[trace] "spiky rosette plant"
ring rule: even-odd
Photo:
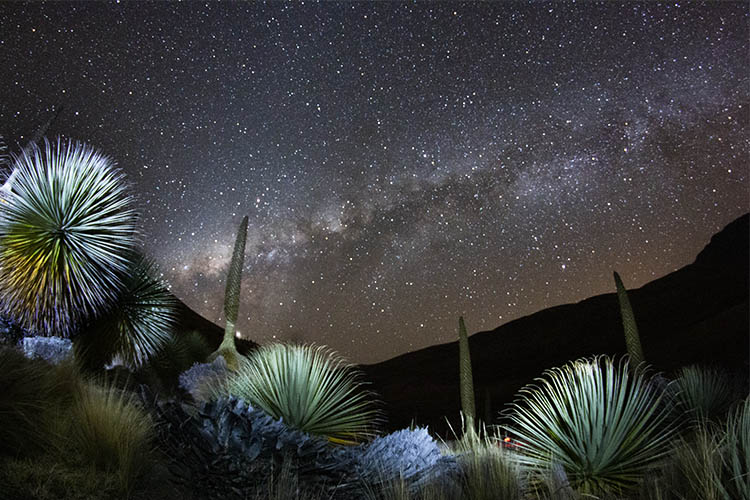
[[[41,333],[67,336],[85,319],[99,314],[112,303],[121,287],[128,263],[127,257],[134,245],[137,216],[121,172],[116,169],[113,161],[87,145],[58,139],[56,143],[45,141],[43,149],[32,145],[13,160],[14,173],[3,187],[3,204],[0,218],[0,297],[4,313],[15,318],[25,326]]]
[[[273,344],[260,347],[241,363],[239,370],[231,374],[226,384],[221,390],[245,400],[275,418],[282,418],[286,425],[314,435],[323,435],[335,441],[353,442],[374,436],[380,421],[381,415],[373,400],[372,393],[364,390],[360,372],[326,347],[311,345]]]
[[[736,389],[728,373],[717,367],[712,367],[696,365],[691,365],[682,368],[677,372],[673,385],[677,409],[683,413],[683,417],[692,418],[699,422],[706,420],[719,420],[728,410],[737,397]]]
[[[503,426],[519,443],[519,461],[535,470],[543,471],[559,464],[568,476],[571,486],[581,493],[595,495],[619,494],[636,486],[644,475],[669,449],[669,441],[676,431],[669,418],[670,408],[665,400],[668,396],[645,370],[630,368],[627,359],[617,363],[607,357],[599,357],[591,359],[582,359],[561,367],[547,370],[537,384],[523,387],[519,397],[504,413],[510,422]]]
[[[177,301],[158,277],[155,265],[152,260],[139,253],[135,253],[130,258],[131,262],[123,280],[123,285],[113,307],[93,321],[86,325],[76,337],[76,355],[85,367],[96,370],[116,357],[132,368],[139,368],[170,341],[177,319]]]

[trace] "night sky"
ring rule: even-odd
[[[463,313],[470,333],[489,329],[544,308],[614,291],[613,269],[631,289],[692,262],[713,233],[748,210],[749,105],[748,9],[747,2],[685,3],[333,3],[1,3],[0,8],[0,133],[16,151],[62,105],[63,109],[47,134],[83,140],[111,156],[129,177],[142,215],[143,242],[176,295],[193,309],[221,326],[224,281],[238,225],[244,215],[250,217],[238,330],[254,341],[290,340],[327,344],[355,362],[372,362],[457,338],[457,318]]]

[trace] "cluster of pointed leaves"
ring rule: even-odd
[[[324,346],[283,344],[271,344],[259,348],[243,361],[238,370],[230,375],[222,391],[246,400],[275,418],[282,418],[287,425],[314,435],[322,435],[334,440],[353,442],[369,438],[374,435],[381,420],[381,412],[376,406],[372,393],[363,389],[364,384],[360,372]]]
[[[115,169],[113,161],[84,144],[59,140],[53,144],[45,140],[44,148],[32,146],[13,159],[14,177],[11,186],[5,186],[0,214],[0,290],[4,313],[15,318],[30,329],[63,336],[73,333],[75,326],[107,309],[116,298],[128,266],[128,255],[134,246],[137,216],[121,172]]]
[[[131,255],[128,271],[124,274],[122,287],[116,299],[116,305],[85,326],[75,341],[81,346],[78,354],[84,364],[89,364],[91,368],[96,369],[116,358],[132,369],[140,368],[156,353],[170,341],[177,319],[176,299],[168,291],[166,286],[157,276],[155,265],[152,260],[139,253]]]
[[[571,485],[581,493],[597,495],[623,492],[637,485],[649,468],[669,450],[668,445],[676,430],[669,417],[671,402],[667,401],[669,392],[644,370],[630,366],[627,358],[617,363],[605,356],[591,359],[581,359],[564,366],[547,370],[537,384],[523,387],[518,398],[504,413],[509,423],[503,427],[519,444],[519,462],[540,470],[547,470],[555,464],[560,464],[569,478]]]
[[[697,365],[689,365],[679,370],[672,386],[674,390],[677,409],[688,417],[701,421],[707,419],[718,419],[723,416],[737,397],[734,385],[728,373],[716,367],[709,367]]]

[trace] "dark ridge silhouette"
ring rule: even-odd
[[[749,302],[750,216],[746,213],[715,235],[693,263],[636,289],[628,290],[638,326],[646,360],[659,370],[668,374],[683,366],[695,363],[720,365],[735,373],[747,384],[750,352]],[[622,355],[627,352],[613,280],[611,293],[592,297],[577,303],[552,307],[510,322],[490,331],[476,333],[469,338],[471,351],[478,416],[487,415],[487,395],[490,402],[490,413],[497,421],[497,412],[512,400],[518,389],[542,374],[545,369],[562,365],[571,360],[598,354]],[[383,397],[389,417],[389,431],[407,427],[412,421],[445,435],[447,431],[446,416],[455,430],[460,429],[459,356],[458,341],[414,351],[376,364],[362,366],[375,391]]]
[[[750,214],[745,214],[714,235],[693,263],[628,293],[635,315],[646,360],[658,370],[668,374],[683,366],[695,363],[719,365],[735,373],[747,386],[750,352],[749,266],[750,256]],[[598,354],[623,355],[626,350],[614,280],[611,293],[592,297],[577,303],[555,306],[509,322],[491,331],[479,332],[469,337],[478,417],[486,416],[488,407],[496,422],[498,412],[511,402],[519,388],[541,375],[545,369],[565,364],[569,361]],[[445,436],[449,435],[446,417],[456,431],[460,429],[459,350],[457,341],[411,352],[379,363],[360,366],[372,384],[371,388],[382,396],[388,416],[388,431],[406,428],[413,422]],[[180,303],[181,312],[180,331],[198,330],[217,349],[224,330]],[[237,339],[237,349],[244,354],[258,346],[254,341]]]

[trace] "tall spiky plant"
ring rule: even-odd
[[[248,216],[245,216],[240,223],[229,268],[225,293],[224,310],[226,321],[224,337],[218,349],[209,358],[210,363],[220,355],[223,356],[229,368],[233,370],[238,369],[240,356],[235,344],[236,325],[238,314],[242,272],[248,225]]]
[[[116,169],[113,161],[87,145],[58,139],[56,143],[45,142],[44,148],[33,146],[24,150],[13,161],[12,186],[4,185],[2,195],[4,203],[0,212],[0,298],[3,313],[41,334],[69,335],[86,319],[97,315],[110,306],[123,286],[123,278],[128,266],[128,256],[135,243],[137,216],[122,173]]]
[[[465,419],[466,429],[471,434],[475,433],[476,429],[475,421],[476,417],[475,400],[473,382],[473,377],[470,348],[466,329],[463,317],[459,317],[459,365],[460,387],[460,394],[463,414]]]
[[[131,258],[131,263],[125,276],[123,286],[113,307],[84,327],[75,339],[76,355],[83,367],[96,371],[117,357],[132,369],[140,368],[169,341],[177,322],[177,302],[174,296],[168,292],[166,285],[160,280],[154,262],[139,252],[135,252]]]
[[[618,273],[614,272],[614,277],[625,338],[627,351],[634,366],[637,366],[646,361],[641,345],[639,333],[630,301],[626,290]]]

